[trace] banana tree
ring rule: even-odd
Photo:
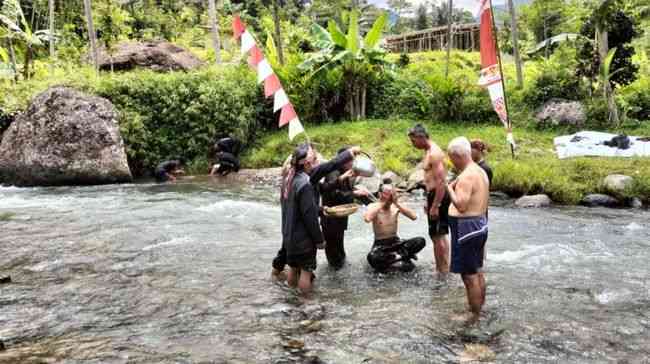
[[[23,45],[24,49],[23,75],[24,79],[28,79],[30,74],[29,67],[32,61],[35,48],[43,46],[45,41],[50,39],[50,34],[48,30],[41,30],[33,32],[27,21],[21,8],[19,0],[5,0],[0,11],[0,28],[7,38],[12,45],[14,40]]]
[[[613,48],[609,50],[607,55],[601,64],[598,84],[603,88],[603,95],[608,105],[609,115],[609,120],[617,124],[620,124],[618,112],[618,108],[615,101],[614,93],[614,89],[611,85],[610,81],[613,75],[622,70],[622,69],[615,70],[613,73],[611,70],[611,65],[616,52],[617,48]]]
[[[370,30],[362,40],[359,32],[359,15],[357,11],[351,11],[349,18],[349,24],[347,34],[343,33],[335,21],[329,20],[327,29],[315,23],[312,27],[314,46],[320,50],[307,58],[299,67],[303,70],[312,72],[311,77],[320,77],[321,73],[333,69],[340,69],[344,79],[346,99],[346,107],[351,119],[362,119],[366,117],[366,99],[368,82],[380,72],[385,64],[385,50],[380,47],[381,36],[387,22],[387,14],[383,14],[377,19]]]

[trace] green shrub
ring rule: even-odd
[[[248,145],[268,124],[273,117],[264,114],[272,111],[264,100],[253,73],[241,66],[210,69],[188,73],[173,73],[163,74],[145,71],[124,74],[117,77],[102,78],[95,91],[99,95],[111,100],[121,113],[120,124],[130,163],[134,173],[139,174],[154,167],[160,161],[173,156],[181,156],[190,161],[207,158],[206,154],[210,145],[216,137],[231,135],[239,138]]]
[[[619,102],[626,113],[627,117],[642,121],[650,120],[650,76],[645,75],[636,81],[628,86],[621,89],[619,93]]]

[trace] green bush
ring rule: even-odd
[[[239,138],[247,145],[267,127],[272,119],[271,108],[264,99],[252,73],[240,66],[211,69],[188,73],[173,73],[163,74],[146,71],[139,71],[118,76],[102,78],[94,92],[110,100],[121,113],[120,126],[132,170],[137,176],[153,168],[160,161],[173,156],[180,156],[189,161],[205,159],[209,147],[215,138],[231,134]]]
[[[636,81],[628,86],[623,88],[619,93],[619,101],[626,113],[627,117],[641,121],[645,121],[650,120],[650,76],[645,75]]]

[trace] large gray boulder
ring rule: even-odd
[[[130,70],[136,67],[148,68],[157,71],[177,71],[181,70],[186,71],[194,69],[203,65],[202,61],[187,50],[168,42],[162,41],[154,42],[122,42],[116,46],[112,56],[104,49],[100,50],[98,57],[98,61],[100,69],[105,70],[111,70],[111,62],[114,70]]]
[[[543,194],[539,194],[537,195],[530,195],[524,196],[516,200],[515,203],[516,206],[526,208],[534,208],[547,207],[551,205],[552,201],[547,195]]]
[[[609,175],[604,179],[603,184],[606,190],[615,194],[624,192],[627,189],[631,187],[634,183],[633,178],[629,176],[618,174]]]
[[[585,108],[579,101],[570,101],[559,99],[553,99],[547,102],[536,111],[535,116],[536,121],[540,124],[548,125],[573,126],[580,127],[586,122],[586,113]]]
[[[36,96],[26,111],[20,114],[3,135],[0,145],[0,183],[22,186],[73,185],[102,184],[128,182],[132,180],[122,139],[119,131],[116,111],[113,105],[106,99],[86,95],[70,88],[54,87]]]
[[[589,194],[582,199],[581,204],[591,207],[603,206],[604,207],[617,207],[621,206],[621,202],[615,198],[604,194]]]

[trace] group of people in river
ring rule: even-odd
[[[399,214],[413,220],[417,219],[417,213],[400,201],[397,189],[390,180],[383,180],[376,194],[362,188],[353,188],[357,175],[352,167],[353,160],[363,151],[357,146],[342,148],[332,160],[320,163],[314,144],[304,143],[295,148],[288,165],[283,169],[281,191],[282,246],[273,260],[272,276],[278,280],[288,264],[287,283],[307,295],[312,289],[316,264],[317,250],[324,248],[329,265],[336,269],[342,267],[345,261],[344,236],[348,223],[347,218],[328,216],[325,212],[327,207],[351,203],[355,199],[376,200],[368,205],[363,217],[364,221],[373,225],[374,243],[367,257],[369,265],[379,272],[394,270],[410,271],[415,267],[413,261],[427,243],[423,236],[402,240],[398,234]],[[492,172],[483,158],[488,147],[479,140],[470,141],[464,137],[457,137],[450,142],[446,153],[431,139],[423,126],[418,124],[409,130],[408,136],[413,146],[423,151],[424,187],[428,196],[424,209],[428,219],[428,231],[434,247],[434,258],[437,275],[444,279],[450,271],[461,275],[466,291],[472,318],[477,319],[485,300],[485,280],[483,269],[485,246],[488,236],[488,218],[487,213]],[[447,157],[453,166],[456,177],[449,180],[445,162]],[[451,252],[449,241],[447,235],[451,236]]]

